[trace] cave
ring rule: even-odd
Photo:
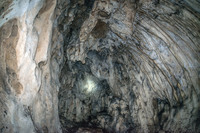
[[[200,0],[0,0],[0,133],[170,133],[181,132],[188,133],[200,133]]]

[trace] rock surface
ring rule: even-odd
[[[57,2],[53,0],[44,1],[38,0],[26,1],[28,0],[13,0],[8,9],[6,3],[11,1],[3,1],[0,9],[7,9],[0,17],[0,82],[0,111],[1,109],[0,118],[0,132],[17,132],[24,133],[41,131],[46,132],[61,132],[59,123],[57,97],[58,92],[51,83],[52,78],[50,70],[51,64],[50,60],[51,50],[50,51],[51,46],[52,28],[54,20],[54,10]]]
[[[30,132],[54,133],[57,132],[75,132],[79,133],[88,132],[146,132],[200,132],[200,21],[200,5],[198,0],[186,0],[182,1],[172,0],[33,0],[29,1],[25,0],[3,0],[0,4],[0,121],[0,132],[6,133],[15,132],[25,133]]]

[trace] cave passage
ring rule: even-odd
[[[82,132],[88,129],[97,129],[101,132],[137,132],[143,130],[144,132],[165,131],[171,131],[170,126],[174,123],[172,127],[178,131],[185,131],[182,127],[186,121],[181,124],[179,128],[175,126],[177,122],[174,121],[174,117],[180,113],[183,108],[187,108],[184,101],[185,97],[183,88],[193,87],[186,83],[188,87],[180,86],[181,81],[187,82],[188,78],[185,74],[189,72],[183,69],[183,65],[178,58],[183,58],[188,51],[198,46],[197,42],[193,42],[188,37],[189,32],[193,29],[188,25],[195,24],[199,30],[199,22],[195,22],[185,14],[186,10],[178,3],[163,1],[152,1],[143,3],[131,1],[86,1],[82,3],[74,2],[69,4],[68,12],[73,14],[72,21],[69,14],[66,18],[61,15],[58,19],[59,21],[60,31],[64,36],[64,45],[65,63],[61,71],[60,80],[61,85],[59,93],[59,116],[63,131]],[[180,49],[181,51],[179,55],[175,49]],[[191,58],[198,59],[191,54]],[[66,24],[66,19],[68,19],[68,24]],[[183,28],[185,24],[188,28]],[[199,53],[195,50],[194,54]],[[187,36],[182,34],[187,33]]]
[[[200,132],[200,0],[0,0],[0,133],[7,133],[127,133],[172,133],[170,132],[196,133]]]

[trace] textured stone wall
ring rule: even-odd
[[[7,1],[2,0],[0,6],[1,10],[0,23],[0,93],[0,132],[10,133],[12,132],[19,133],[37,132],[41,131],[46,132],[60,132],[58,113],[57,96],[57,90],[51,83],[52,78],[50,70],[51,64],[50,60],[51,48],[52,27],[54,20],[54,11],[56,4],[56,0],[33,0],[29,1],[25,0],[19,0]]]
[[[200,132],[200,57],[200,5],[198,0],[0,0],[0,132],[6,133],[17,132],[23,133],[36,132],[48,133],[63,132],[75,132],[79,133],[88,132],[162,132]]]
[[[200,62],[199,58],[200,28],[199,13],[195,12],[187,3],[175,1],[173,2],[161,0],[162,1],[135,1],[95,0],[91,9],[90,4],[78,1],[69,2],[68,6],[61,6],[61,9],[65,8],[58,19],[59,31],[64,35],[64,56],[65,64],[62,70],[60,78],[61,86],[59,93],[59,112],[61,124],[64,130],[69,131],[74,131],[78,127],[90,127],[101,128],[111,132],[155,132],[159,131],[190,132],[195,132],[199,131],[199,96],[200,90],[199,74]]]

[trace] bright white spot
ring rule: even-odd
[[[86,88],[88,93],[91,92],[92,92],[96,85],[95,82],[89,79],[88,78],[84,87],[85,88]]]

